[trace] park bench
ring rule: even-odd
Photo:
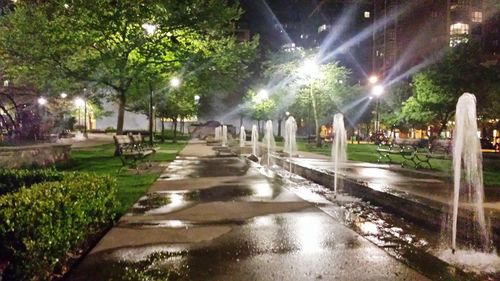
[[[141,133],[139,133],[135,135],[131,134],[128,135],[131,141],[132,145],[136,147],[138,150],[145,151],[152,150],[156,152],[158,149],[158,147],[156,147],[149,142],[145,140]]]
[[[128,167],[135,166],[137,172],[138,172],[137,165],[136,165],[138,161],[143,161],[156,152],[154,149],[144,147],[135,142],[133,136],[121,135],[114,135],[115,148],[115,152],[122,162],[122,166],[118,172],[119,173],[123,167],[128,166]]]
[[[381,163],[383,159],[387,159],[390,165],[394,163],[390,155],[401,155],[404,159],[403,163],[400,165],[405,166],[407,162],[411,162],[416,165],[414,158],[415,158],[415,154],[416,150],[414,144],[412,143],[400,140],[398,140],[391,143],[380,142],[377,147],[376,150],[379,156],[376,162]]]
[[[436,139],[431,142],[427,150],[422,151],[416,153],[417,164],[418,162],[417,168],[423,165],[427,165],[431,170],[432,168],[430,161],[432,159],[452,160],[452,141],[447,139],[442,140]]]
[[[411,163],[416,169],[426,166],[432,169],[432,166],[430,162],[431,159],[443,159],[447,160],[452,158],[451,153],[451,140],[434,140],[428,146],[425,141],[417,139],[399,139],[390,144],[379,144],[376,150],[379,154],[378,161],[379,164],[384,159],[388,159],[390,164],[394,163],[390,155],[399,155],[404,159],[400,166],[404,167]]]

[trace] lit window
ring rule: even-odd
[[[364,14],[364,18],[370,18],[370,12],[369,11],[365,11]]]
[[[473,11],[475,12],[472,12],[472,22],[482,22],[482,12],[477,11]]]
[[[455,23],[450,26],[450,35],[465,35],[469,34],[469,25],[467,24],[459,23]]]
[[[318,33],[319,33],[328,29],[329,26],[325,24],[324,24],[318,27]]]

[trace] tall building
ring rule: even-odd
[[[391,0],[373,0],[374,23],[378,23],[379,27],[373,34],[373,50],[372,71],[381,76],[400,74],[413,67],[431,62],[434,56],[449,47],[453,47],[460,43],[467,42],[478,42],[483,48],[485,61],[494,62],[498,61],[500,15],[497,4],[493,1],[481,0],[451,0],[443,1],[429,0],[413,1]]]

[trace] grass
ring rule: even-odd
[[[114,156],[114,143],[90,148],[72,150],[71,157],[71,163],[63,167],[58,167],[58,170],[68,171],[89,172],[94,172],[100,174],[107,174],[116,176],[118,188],[117,196],[121,206],[117,210],[118,217],[124,214],[128,209],[139,197],[143,195],[159,176],[159,171],[150,170],[141,170],[140,174],[123,169],[118,175],[118,170],[123,166],[119,158]],[[151,161],[158,162],[168,162],[174,160],[178,153],[187,143],[183,141],[174,144],[170,142],[156,144],[160,149],[151,159]]]
[[[377,163],[378,158],[378,154],[376,150],[376,146],[373,144],[348,144],[348,160],[355,161],[373,163]],[[488,187],[500,187],[500,159],[483,159],[483,169],[484,185]],[[309,144],[305,142],[298,142],[297,144],[300,151],[312,152],[327,156],[331,156],[331,146],[316,147],[315,144]],[[435,159],[431,159],[430,162],[432,166],[432,170],[442,172],[446,174],[451,174],[452,160]],[[401,164],[404,160],[402,156],[398,155],[390,155],[394,163]]]

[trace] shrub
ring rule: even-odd
[[[164,136],[165,140],[173,140],[174,134],[172,130],[165,130],[164,132]],[[185,133],[179,132],[177,132],[177,140],[188,140],[190,139],[190,135]],[[156,140],[160,140],[162,135],[161,136],[161,132],[156,132],[155,137]]]
[[[6,253],[6,257],[10,264],[5,277],[17,280],[45,280],[50,279],[52,274],[67,258],[67,254],[78,249],[83,243],[106,225],[112,222],[117,205],[115,180],[107,176],[98,176],[94,174],[65,174],[63,179],[58,182],[48,182],[35,184],[29,188],[22,188],[18,192],[6,194],[0,198],[0,249],[2,253]]]
[[[110,126],[111,127],[106,127],[104,131],[106,133],[115,133],[116,131],[116,129],[115,128]]]
[[[284,137],[280,136],[275,136],[275,141],[278,142],[283,142],[284,141]]]
[[[31,186],[32,184],[39,183],[47,181],[58,181],[62,179],[63,175],[62,173],[56,171],[56,170],[52,168],[50,169],[0,169],[0,196],[8,193],[16,191],[24,186]]]

